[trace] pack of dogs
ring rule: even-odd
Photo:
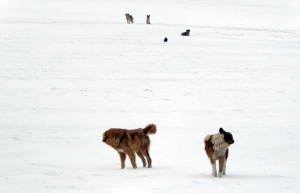
[[[128,13],[125,14],[125,15],[127,23],[130,24],[130,23],[133,24],[134,22],[133,16]],[[190,36],[190,31],[188,28],[186,31],[181,33],[181,36]],[[146,24],[150,24],[150,15],[146,15]],[[164,39],[164,42],[167,42],[167,39]]]
[[[152,168],[152,160],[149,153],[151,142],[149,135],[157,133],[157,128],[155,124],[148,124],[145,128],[129,129],[115,128],[111,128],[103,133],[103,139],[102,141],[114,149],[119,155],[121,163],[121,169],[125,169],[125,164],[126,156],[128,156],[130,160],[133,169],[137,169],[136,159],[136,155],[140,158],[144,167]],[[233,144],[234,142],[233,136],[230,132],[226,132],[222,127],[217,134],[207,135],[204,139],[204,149],[210,161],[212,169],[212,176],[222,178],[223,175],[226,175],[226,164],[228,159],[229,153],[229,146]],[[216,163],[217,159],[219,162],[219,169],[217,174]]]
[[[116,150],[119,155],[121,163],[121,169],[125,169],[125,162],[127,155],[129,158],[133,169],[137,169],[136,159],[136,155],[140,158],[144,167],[152,168],[152,160],[149,153],[151,142],[149,135],[155,134],[157,132],[157,128],[155,124],[148,124],[145,128],[129,129],[115,128],[111,128],[103,133],[103,139],[102,141],[111,147]],[[212,169],[212,174],[214,177],[218,177],[222,178],[223,175],[226,175],[226,165],[229,155],[229,146],[233,144],[234,142],[233,136],[230,132],[226,132],[222,127],[217,134],[207,135],[204,139],[204,149],[210,161]],[[127,24],[133,24],[134,20],[133,16],[128,13],[125,13]],[[181,33],[181,36],[190,36],[190,31],[188,28],[185,32]],[[150,15],[147,15],[146,20],[146,24],[150,24]],[[216,162],[219,161],[219,169],[217,173]],[[164,42],[168,41],[167,37],[165,37]]]

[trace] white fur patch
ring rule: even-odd
[[[229,144],[225,142],[224,138],[224,134],[222,134],[218,133],[218,134],[213,135],[211,142],[212,142],[214,151],[213,159],[218,159],[219,157],[220,156],[224,156],[229,146]]]
[[[211,140],[213,144],[219,144],[225,142],[224,139],[224,134],[217,133],[219,134],[215,134],[212,136],[212,140]]]
[[[212,175],[215,177],[217,177],[216,162],[215,164],[210,165],[212,166]]]
[[[218,172],[218,177],[221,178],[222,178],[222,172]]]
[[[118,149],[117,152],[124,152],[123,149]]]
[[[223,175],[226,175],[226,159],[223,166]]]
[[[211,135],[207,135],[204,139],[204,142],[209,140],[210,136]]]

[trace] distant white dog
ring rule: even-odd
[[[150,15],[147,15],[146,24],[150,24]]]

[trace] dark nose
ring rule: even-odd
[[[234,140],[232,140],[232,145],[234,142]]]

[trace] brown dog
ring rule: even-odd
[[[125,165],[126,154],[129,156],[132,166],[135,170],[137,168],[135,156],[135,153],[140,157],[143,163],[143,167],[146,167],[146,162],[144,156],[146,157],[148,164],[148,168],[152,168],[152,161],[149,152],[150,146],[151,140],[150,142],[149,134],[154,134],[158,131],[155,124],[149,124],[144,129],[138,128],[140,129],[128,130],[126,129],[112,128],[108,130],[103,133],[103,142],[115,149],[118,153],[120,157],[121,163],[121,168],[124,169]]]
[[[221,127],[218,134],[210,135],[206,136],[204,140],[205,146],[205,150],[207,155],[210,160],[212,167],[212,172],[214,177],[217,177],[216,162],[216,160],[219,160],[219,168],[218,177],[222,178],[222,175],[226,175],[226,163],[228,158],[229,152],[229,151],[228,147],[232,144],[234,143],[233,137],[231,133],[224,131]]]

